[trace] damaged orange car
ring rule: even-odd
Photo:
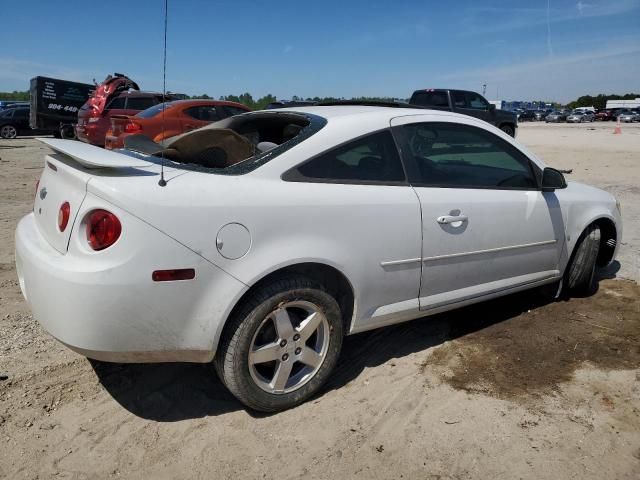
[[[105,143],[107,149],[124,148],[124,140],[128,135],[142,134],[157,142],[206,125],[231,116],[248,112],[249,108],[241,104],[233,102],[209,100],[176,100],[155,105],[133,116],[121,115],[112,115],[111,120],[111,127],[107,133]]]

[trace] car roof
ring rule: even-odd
[[[306,113],[320,116],[328,120],[336,118],[367,114],[382,117],[391,118],[410,115],[457,116],[466,118],[467,116],[448,111],[435,110],[422,108],[411,108],[364,105],[334,105],[330,106],[322,106],[294,107],[278,109],[278,112],[291,112]]]
[[[167,101],[171,104],[171,107],[189,105],[197,106],[198,105],[229,106],[236,106],[246,107],[242,104],[235,102],[226,101],[210,99],[184,99],[180,100]]]

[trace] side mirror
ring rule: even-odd
[[[542,192],[552,192],[556,189],[562,189],[567,187],[565,179],[561,172],[552,168],[548,167],[543,170],[542,183]]]
[[[494,104],[489,104],[489,111],[493,111],[497,108],[496,107]]]

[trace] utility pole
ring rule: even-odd
[[[486,87],[487,87],[486,83],[482,85],[483,88],[482,92],[483,90],[483,96],[486,96]]]

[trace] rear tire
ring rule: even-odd
[[[601,234],[600,229],[597,225],[593,224],[586,228],[582,234],[574,251],[572,258],[565,275],[565,285],[570,293],[582,295],[589,295],[595,292],[595,273],[600,243]]]
[[[510,125],[503,125],[499,127],[503,132],[512,137],[515,137],[515,132],[514,128]]]
[[[249,408],[264,412],[275,412],[291,408],[305,401],[319,390],[329,377],[337,362],[342,345],[343,331],[342,315],[337,302],[321,285],[304,276],[292,275],[281,278],[259,288],[236,309],[224,330],[214,362],[219,377],[235,397]]]
[[[4,139],[13,139],[17,137],[17,128],[12,125],[5,125],[0,128],[0,137]]]

